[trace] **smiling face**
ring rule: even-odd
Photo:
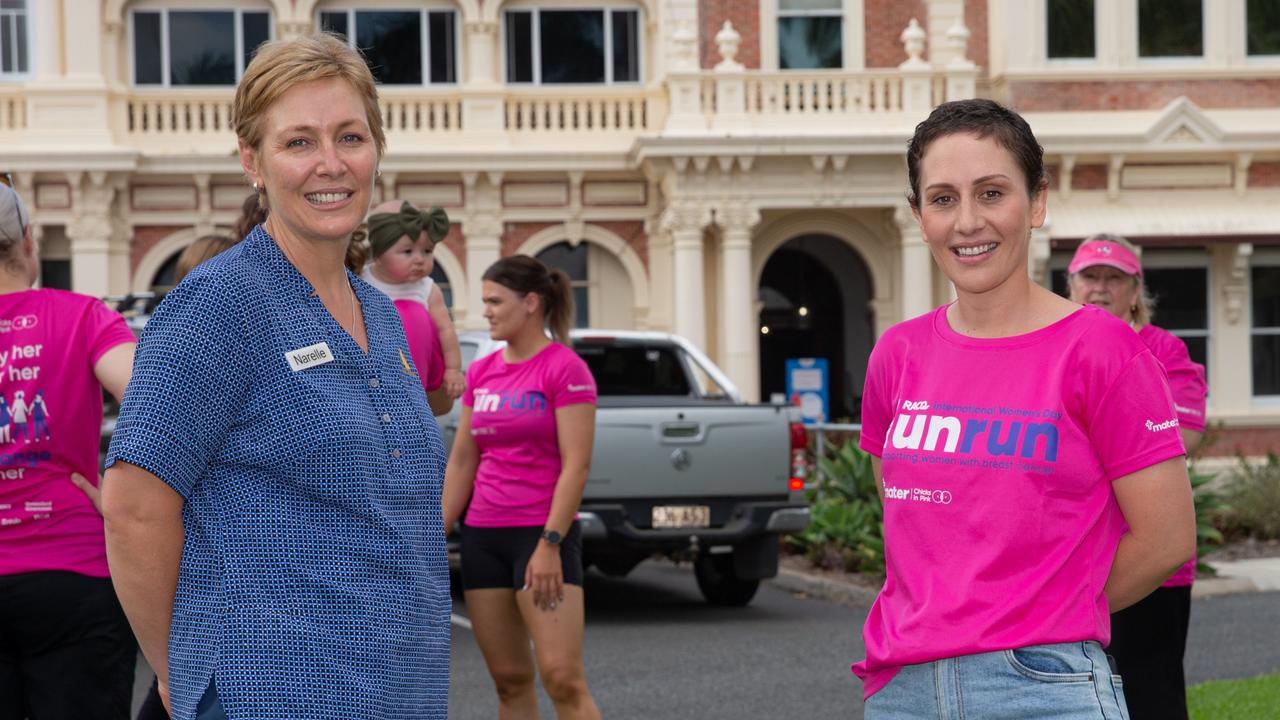
[[[1140,284],[1137,278],[1118,269],[1104,265],[1096,265],[1082,269],[1069,277],[1069,286],[1072,300],[1082,304],[1092,304],[1103,308],[1122,320],[1130,321],[1134,320],[1132,310],[1139,303]]]
[[[364,218],[370,203],[378,158],[361,97],[347,81],[337,78],[301,83],[284,92],[265,113],[261,146],[253,149],[241,144],[241,164],[252,180],[265,190],[269,206],[268,229],[277,240],[283,235],[310,241],[345,241]]]
[[[537,321],[539,303],[536,293],[521,294],[496,282],[486,280],[482,284],[483,315],[489,324],[491,338],[500,341],[509,341],[520,335],[528,323]]]
[[[390,248],[377,258],[376,263],[378,274],[388,282],[395,284],[417,282],[430,275],[434,267],[433,248],[434,244],[424,230],[414,242],[407,236],[403,236]]]
[[[970,133],[955,133],[938,137],[926,149],[920,161],[920,186],[919,207],[913,211],[936,262],[961,294],[981,294],[1003,287],[1012,279],[1027,278],[1027,251],[1029,232],[1043,224],[1046,212],[1046,193],[1043,187],[1033,196],[1028,195],[1026,177],[1013,155],[993,138],[982,138]]]

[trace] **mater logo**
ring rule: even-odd
[[[1145,424],[1146,429],[1152,432],[1160,432],[1171,428],[1175,428],[1179,426],[1179,421],[1175,418],[1159,423],[1155,423],[1148,419]]]
[[[34,328],[38,323],[38,318],[34,315],[24,315],[16,317],[0,319],[0,333],[6,333],[12,330],[24,330]]]

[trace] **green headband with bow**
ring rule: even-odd
[[[441,207],[434,207],[422,212],[406,201],[397,213],[375,213],[368,218],[368,239],[371,255],[375,259],[388,250],[403,236],[407,236],[416,242],[422,232],[426,231],[433,244],[440,242],[449,233],[450,223],[447,213]]]

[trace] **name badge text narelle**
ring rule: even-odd
[[[291,368],[295,372],[332,362],[335,358],[327,343],[322,342],[285,353],[286,358]]]

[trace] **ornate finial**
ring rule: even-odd
[[[726,20],[714,39],[718,47],[722,60],[715,66],[715,70],[722,72],[729,71],[738,71],[745,69],[743,65],[735,60],[741,41],[741,36],[734,28],[730,21]]]
[[[952,57],[947,66],[953,69],[964,69],[971,68],[975,65],[967,57],[967,45],[971,34],[968,28],[964,25],[961,17],[957,17],[954,23],[946,32],[946,38],[951,50]]]
[[[900,35],[900,40],[908,57],[899,67],[906,68],[922,68],[927,67],[927,63],[921,57],[924,51],[927,35],[914,16]]]

